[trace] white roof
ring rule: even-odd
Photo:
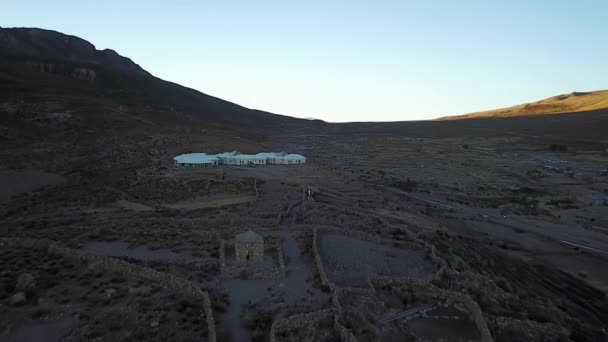
[[[262,153],[257,153],[255,156],[259,158],[274,158],[281,155],[279,153],[271,152],[260,152]]]
[[[225,158],[231,158],[243,160],[262,159],[266,159],[271,158],[289,160],[304,160],[305,156],[298,154],[287,154],[284,152],[274,153],[276,152],[263,152],[252,155],[253,154],[242,154],[238,151],[234,151],[230,152],[227,152],[211,155],[204,153],[192,153],[184,154],[174,157],[174,159],[177,163],[196,164],[210,164]]]
[[[220,158],[232,158],[240,154],[240,152],[235,150],[236,151],[228,152],[227,152],[216,154],[214,155]]]
[[[282,157],[285,159],[294,160],[302,160],[306,158],[302,155],[298,154],[288,154]]]
[[[187,153],[189,154],[184,154],[174,157],[174,159],[177,163],[196,164],[211,164],[220,159],[214,155],[209,155],[205,153]]]
[[[236,159],[243,159],[247,160],[254,159],[262,159],[262,158],[256,155],[244,154],[240,154],[233,157]]]

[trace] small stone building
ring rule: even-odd
[[[235,238],[235,253],[236,261],[262,261],[264,256],[264,238],[260,235],[250,230],[243,233],[238,234]]]

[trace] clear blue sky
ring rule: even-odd
[[[491,109],[537,100],[562,93],[608,89],[608,0],[558,0],[362,1],[137,1],[67,1],[50,1],[5,1],[0,12],[0,27],[41,27],[79,36],[95,44],[98,49],[111,48],[132,59],[154,75],[248,107],[301,117],[312,117],[332,121],[384,121],[429,119],[441,116]]]

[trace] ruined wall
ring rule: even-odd
[[[319,273],[322,285],[331,288],[335,286],[329,279],[326,274],[322,260],[318,250],[318,242],[317,244],[318,238],[317,239],[318,232],[316,228],[313,231],[313,253],[316,266]]]
[[[282,332],[301,328],[316,324],[322,321],[329,321],[333,319],[333,313],[331,308],[319,311],[294,315],[276,320],[272,323],[270,331],[270,342],[277,342],[276,334]]]
[[[477,303],[467,295],[462,293],[451,291],[445,291],[444,294],[448,301],[449,302],[459,303],[464,306],[471,316],[475,323],[480,333],[481,342],[493,342],[493,339],[486,322],[481,309]]]
[[[313,253],[315,261],[321,280],[322,285],[328,287],[330,290],[330,298],[334,316],[333,318],[334,324],[334,328],[340,337],[342,342],[356,342],[357,340],[351,332],[338,321],[341,316],[343,311],[340,301],[341,296],[353,291],[357,293],[361,292],[367,294],[374,291],[374,289],[350,289],[352,288],[342,289],[338,287],[330,281],[325,272],[322,260],[318,251],[317,237],[318,233],[317,229],[313,229]]]
[[[424,242],[413,237],[408,240],[401,240],[397,241],[388,239],[374,235],[368,234],[364,232],[345,228],[327,225],[320,225],[298,224],[294,226],[297,229],[308,229],[312,230],[316,229],[323,232],[330,232],[339,234],[356,239],[378,244],[391,247],[415,250],[426,250]]]
[[[309,229],[313,231],[313,239],[312,243],[313,255],[322,285],[329,288],[334,323],[333,327],[338,334],[342,342],[353,342],[358,341],[352,332],[339,322],[343,312],[341,298],[352,294],[374,296],[376,286],[399,283],[419,286],[423,286],[429,290],[429,294],[437,302],[442,301],[459,303],[467,310],[479,330],[482,342],[492,342],[493,340],[480,308],[478,304],[465,294],[438,288],[430,283],[433,278],[434,280],[443,276],[450,270],[446,263],[439,255],[434,245],[428,243],[411,234],[407,234],[408,240],[404,241],[396,241],[368,234],[364,232],[351,230],[340,227],[321,225],[295,224],[295,219],[291,224],[298,229]],[[318,244],[319,231],[326,231],[333,232],[358,239],[392,247],[425,251],[427,255],[437,269],[432,279],[415,279],[410,278],[380,277],[373,279],[368,279],[368,288],[341,288],[332,283],[325,271],[322,259],[319,253]],[[275,341],[273,336],[284,325],[280,322],[271,331],[271,341]]]
[[[222,239],[220,239],[219,256],[220,275],[223,275],[225,272],[226,267],[225,256],[225,241]]]
[[[341,324],[337,316],[334,316],[334,328],[338,334],[341,342],[358,342],[358,340],[352,333],[352,332]]]
[[[49,254],[55,255],[80,263],[87,263],[90,267],[94,267],[106,271],[114,272],[157,282],[160,286],[198,299],[204,310],[208,332],[208,340],[211,342],[216,342],[216,336],[215,325],[211,303],[208,293],[201,290],[199,286],[192,282],[175,276],[148,268],[129,263],[115,258],[96,255],[91,254],[78,250],[62,247],[56,242],[46,240],[42,240],[15,238],[0,238],[0,245],[9,246],[18,246],[26,248],[46,249]]]
[[[282,212],[281,211],[278,215],[277,214],[276,225],[280,225],[282,221],[284,216],[289,214],[289,213],[292,209],[294,204],[289,204],[286,210]]]
[[[286,268],[284,260],[283,250],[282,247],[282,243],[278,243],[276,249],[277,247],[277,256],[279,267],[280,272],[280,276],[281,278],[285,278],[286,272]]]
[[[492,342],[493,340],[486,321],[484,317],[481,309],[477,303],[470,297],[466,294],[436,287],[426,281],[417,279],[396,279],[388,277],[383,277],[372,280],[372,285],[376,287],[380,287],[388,285],[399,286],[413,286],[424,287],[427,292],[438,301],[442,301],[448,304],[457,304],[464,307],[471,317],[480,333],[481,341],[484,342]]]

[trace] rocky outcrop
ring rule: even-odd
[[[26,291],[34,289],[36,287],[36,283],[34,278],[31,274],[27,273],[26,273],[19,275],[17,279],[16,288],[18,291]]]
[[[80,68],[75,68],[72,72],[72,77],[78,80],[92,82],[95,80],[96,76],[96,72],[92,70],[87,68],[79,67]]]
[[[27,300],[25,295],[23,292],[19,292],[9,298],[10,305],[17,306],[24,304]]]
[[[50,63],[40,62],[31,61],[27,61],[23,64],[27,69],[35,71],[49,73],[53,73],[55,69],[56,69],[54,64]]]

